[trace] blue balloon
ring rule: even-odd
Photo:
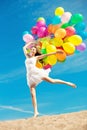
[[[61,17],[59,16],[54,16],[52,20],[52,24],[57,24],[61,23]]]
[[[73,27],[78,31],[82,31],[86,28],[86,24],[83,22],[81,22],[77,24]]]
[[[28,34],[30,33],[27,31],[25,31],[24,30],[23,35]]]
[[[76,33],[81,36],[83,40],[86,40],[87,38],[87,32],[83,31],[78,32]]]

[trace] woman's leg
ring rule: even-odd
[[[56,83],[59,84],[57,83],[69,85],[70,86],[74,88],[76,88],[76,85],[70,82],[67,82],[63,80],[50,78],[51,77],[44,77],[41,79],[51,83],[56,84]]]
[[[32,99],[32,103],[34,108],[34,117],[37,117],[39,115],[37,107],[37,103],[36,94],[35,85],[31,85],[33,86],[30,86],[30,90]]]

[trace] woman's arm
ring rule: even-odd
[[[46,54],[43,54],[39,56],[35,56],[37,57],[37,60],[42,59],[45,57],[49,56],[54,55],[57,53],[62,53],[60,54],[64,53],[60,50],[56,50],[58,51]]]

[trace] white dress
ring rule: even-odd
[[[36,57],[32,57],[30,58],[26,58],[25,63],[27,73],[26,77],[27,75],[27,83],[30,88],[31,86],[31,85],[35,84],[36,86],[41,82],[43,77],[48,76],[50,71],[51,71],[50,68],[46,70],[42,69],[36,67]]]

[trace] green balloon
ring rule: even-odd
[[[61,27],[61,28],[65,28],[71,25],[68,24],[70,23],[64,23]]]
[[[70,22],[70,23],[75,24],[76,24],[83,21],[83,17],[82,14],[75,14],[73,15],[72,16]]]
[[[44,54],[46,54],[46,49],[41,49],[41,53]]]

